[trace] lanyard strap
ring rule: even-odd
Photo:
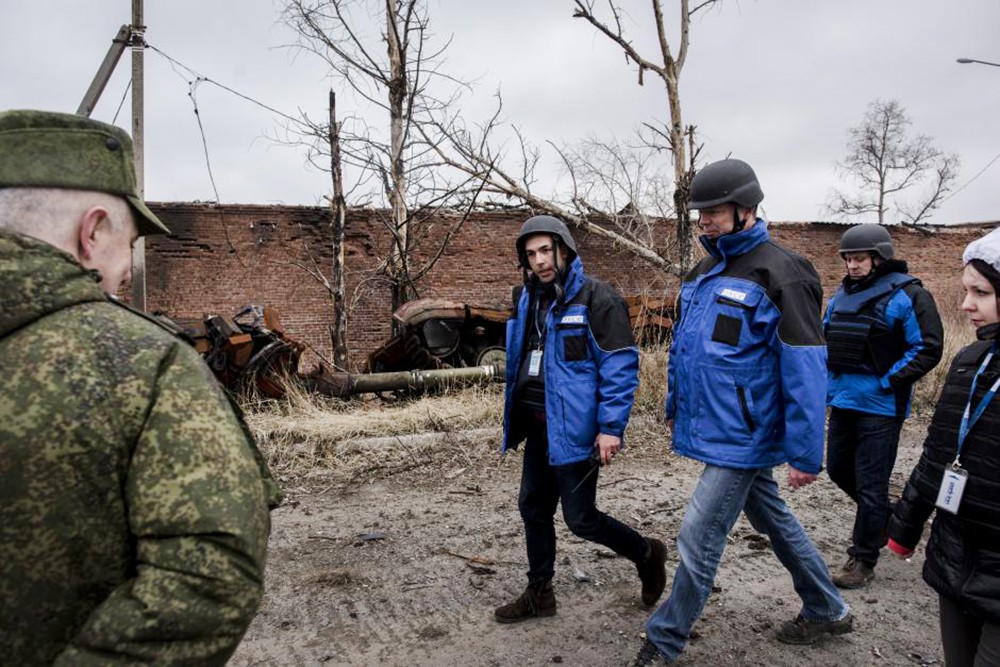
[[[1000,387],[1000,378],[993,384],[980,401],[970,417],[970,410],[979,377],[983,374],[993,357],[997,347],[996,343],[994,343],[978,370],[973,380],[970,391],[969,398],[965,407],[960,425],[957,450],[954,465],[958,465],[959,458],[965,441],[969,432],[982,415],[988,405]]]
[[[545,338],[547,331],[547,308],[545,313],[541,313],[541,295],[535,294],[533,299],[534,303],[533,314],[533,324],[537,337],[537,349],[544,350]]]

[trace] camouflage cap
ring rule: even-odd
[[[137,194],[132,142],[127,133],[118,127],[78,115],[34,110],[12,110],[0,112],[0,187],[44,187],[99,191],[121,196],[128,201],[136,215],[138,235],[169,233],[169,229],[152,213]]]

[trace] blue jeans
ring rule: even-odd
[[[742,510],[755,529],[769,538],[775,554],[791,575],[795,589],[802,601],[801,615],[808,620],[830,621],[842,619],[850,611],[832,581],[825,563],[797,520],[780,497],[770,468],[744,470],[706,465],[686,510],[677,540],[680,564],[675,572],[670,596],[653,614],[647,624],[647,636],[668,660],[675,660],[685,645],[693,625],[701,614],[711,590],[727,538]]]
[[[597,509],[596,504],[596,493],[599,470],[589,461],[551,467],[548,460],[548,444],[545,428],[529,433],[525,447],[518,505],[524,524],[529,565],[528,576],[529,584],[536,585],[549,581],[553,578],[556,555],[556,537],[554,525],[554,516],[560,500],[566,524],[576,536],[602,545],[637,564],[645,559],[647,543],[638,532]]]
[[[830,413],[827,442],[827,468],[830,479],[854,500],[857,506],[851,544],[847,554],[872,568],[877,563],[881,548],[886,542],[886,526],[891,513],[888,492],[890,478],[896,459],[902,419],[833,407]]]

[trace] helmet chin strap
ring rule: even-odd
[[[563,267],[560,266],[560,240],[558,236],[554,234],[552,235],[553,251],[553,263],[555,274],[553,281],[555,299],[557,303],[562,303],[565,292],[562,283],[562,279]]]
[[[729,233],[733,234],[738,233],[744,229],[746,224],[746,221],[742,219],[739,212],[740,210],[738,204],[734,208],[734,223],[733,230]]]

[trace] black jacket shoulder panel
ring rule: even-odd
[[[573,302],[586,304],[588,308],[590,328],[599,347],[607,351],[616,350],[635,346],[635,342],[627,305],[624,300],[612,286],[603,281],[587,276],[585,284]]]
[[[794,346],[823,345],[821,320],[822,288],[818,274],[812,264],[805,258],[772,241],[768,241],[747,253],[734,259],[732,272],[727,271],[728,275],[745,278],[759,284],[781,313],[778,335],[783,343]]]

